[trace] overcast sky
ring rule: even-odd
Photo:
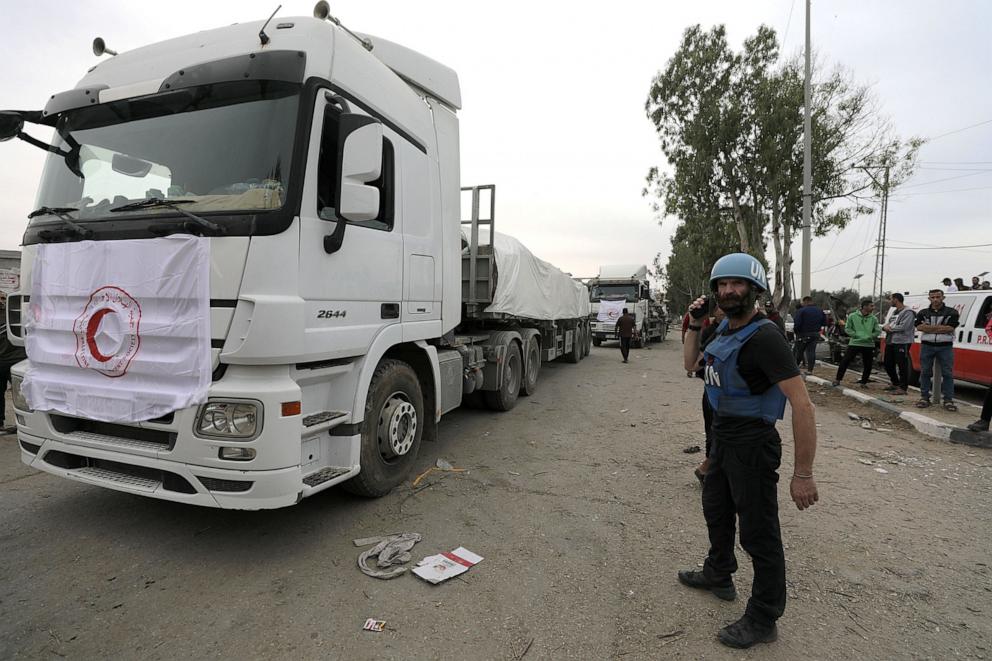
[[[735,49],[764,22],[784,37],[784,55],[800,54],[803,41],[804,0],[710,0],[600,3],[569,1],[476,3],[463,1],[336,0],[331,12],[350,28],[399,42],[453,67],[460,76],[464,106],[461,116],[462,184],[497,184],[496,229],[516,236],[541,257],[578,276],[594,276],[599,264],[650,263],[657,252],[668,253],[676,218],[657,224],[641,192],[648,167],[665,163],[652,127],[643,110],[651,79],[673,54],[686,26],[725,24]],[[872,85],[881,108],[901,136],[932,137],[921,153],[921,170],[890,202],[886,288],[915,292],[927,289],[945,275],[966,277],[992,269],[992,247],[952,250],[906,250],[900,248],[992,244],[992,90],[992,3],[969,0],[877,2],[822,0],[813,2],[812,40],[819,59],[848,68],[858,81]],[[40,109],[50,94],[72,88],[92,64],[91,39],[101,35],[112,49],[123,51],[185,33],[268,17],[279,1],[240,0],[236,2],[173,0],[165,4],[112,1],[2,0],[6,32],[0,46],[0,108]],[[865,273],[860,290],[870,292],[875,252],[856,257],[875,243],[877,215],[857,219],[845,232],[813,241],[813,286],[824,290],[853,285],[856,273]],[[17,140],[0,145],[4,166],[0,172],[0,248],[16,249],[34,201],[44,153]],[[310,15],[313,3],[305,0],[284,0],[279,17]],[[47,141],[51,131],[28,128]],[[800,277],[796,243],[795,283]]]

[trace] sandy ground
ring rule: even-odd
[[[621,364],[614,344],[603,345],[579,365],[546,365],[537,393],[506,414],[466,410],[445,417],[439,441],[422,446],[421,471],[442,457],[467,473],[431,473],[415,492],[409,483],[380,500],[362,500],[333,489],[287,510],[250,513],[192,508],[91,487],[34,472],[21,464],[13,436],[0,437],[0,658],[567,659],[936,659],[992,657],[992,507],[992,454],[988,451],[931,441],[832,392],[815,392],[821,437],[816,465],[822,502],[808,512],[798,512],[780,487],[790,597],[777,642],[744,652],[724,649],[714,632],[740,615],[750,588],[750,564],[742,552],[738,603],[726,603],[678,585],[675,572],[701,561],[706,548],[699,487],[690,471],[700,456],[681,452],[688,445],[701,444],[700,382],[684,378],[677,334],[649,350],[633,350],[631,364]],[[409,574],[391,581],[377,581],[358,572],[353,538],[402,531],[420,532],[425,539],[412,550],[415,558],[464,546],[486,558],[462,577],[434,587]],[[792,473],[791,428],[784,424],[783,474]],[[862,430],[845,412],[865,412],[882,431]],[[368,616],[388,621],[383,633],[361,631]]]

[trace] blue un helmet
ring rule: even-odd
[[[710,279],[710,289],[715,292],[717,288],[717,280],[731,278],[742,279],[750,282],[761,292],[767,291],[768,287],[765,269],[759,260],[747,253],[732,253],[719,258],[712,267]]]

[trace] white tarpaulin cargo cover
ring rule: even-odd
[[[524,245],[514,238],[497,232],[494,241],[494,250],[496,259],[497,283],[492,303],[485,312],[500,313],[537,320],[550,320],[588,317],[590,310],[588,289],[554,266],[534,256]]]
[[[209,282],[209,239],[177,234],[168,238],[40,245],[34,266],[30,304],[25,319],[25,345],[30,363],[22,388],[30,408],[109,422],[135,422],[157,418],[179,409],[205,402],[211,379]]]

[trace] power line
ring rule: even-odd
[[[791,23],[794,8],[795,0],[791,0],[790,9],[786,27],[784,33],[781,44],[781,48],[780,53],[784,49],[788,34]]]
[[[987,170],[975,171],[966,174],[958,175],[919,183],[900,186],[900,189],[910,188],[928,185],[948,181],[976,176],[992,172],[992,168]]]
[[[992,246],[992,243],[988,243],[984,244],[980,244],[957,246],[917,246],[913,247],[909,246],[889,246],[889,249],[904,250],[941,250],[964,249],[976,248]]]
[[[971,164],[988,165],[992,165],[992,161],[920,161],[920,165],[966,165]]]
[[[854,260],[875,249],[875,246],[871,246],[865,250],[851,257],[831,266],[820,269],[812,272],[816,273],[829,270],[850,262]]]
[[[937,194],[986,190],[992,189],[992,186],[986,186],[984,187],[980,187],[957,189],[951,189],[936,191],[931,191],[915,193],[907,193],[905,194],[899,193],[893,196],[899,198],[916,196]]]
[[[927,138],[928,141],[931,141],[952,135],[984,125],[992,123],[992,119],[988,119],[977,123],[934,136]]]

